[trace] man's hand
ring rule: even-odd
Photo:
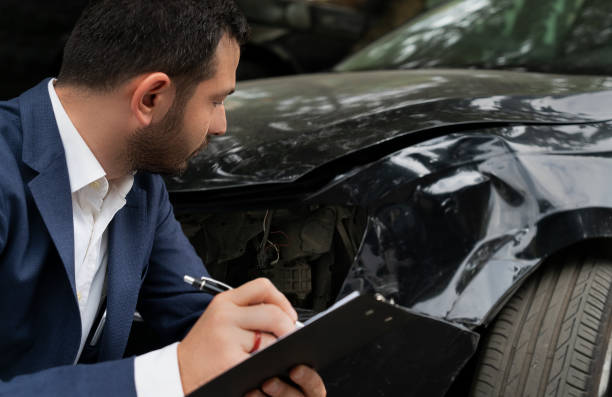
[[[178,346],[178,358],[180,374],[184,393],[188,394],[223,372],[249,357],[255,341],[255,331],[261,331],[262,335],[260,348],[264,348],[280,337],[294,330],[297,314],[285,296],[267,279],[256,279],[238,288],[216,295],[200,318],[188,334]],[[276,384],[281,393],[266,393],[272,396],[294,396],[318,397],[324,395],[325,389],[319,375],[308,367],[300,366],[292,370],[292,379],[297,375],[295,381],[304,391],[298,391],[276,379],[272,379],[263,384],[263,390],[270,389]],[[324,390],[322,394],[317,390]]]
[[[255,390],[248,393],[245,397],[322,397],[326,396],[326,390],[323,382],[319,375],[312,369],[306,366],[302,365],[296,367],[291,370],[290,375],[291,380],[301,388],[301,390],[296,389],[276,378],[271,379],[263,383],[261,390]]]

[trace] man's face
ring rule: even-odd
[[[136,131],[129,141],[128,146],[128,154],[133,170],[167,174],[179,174],[187,168],[188,160],[205,147],[208,142],[208,134],[221,135],[226,132],[226,120],[223,102],[235,89],[235,76],[240,54],[240,49],[237,42],[225,35],[220,41],[215,54],[215,64],[216,70],[214,76],[198,84],[191,98],[185,102],[177,98],[163,120]]]

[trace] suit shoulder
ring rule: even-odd
[[[149,193],[155,193],[161,189],[165,189],[165,183],[162,177],[159,175],[146,172],[138,172],[135,176],[134,180],[134,184],[141,188]]]
[[[4,150],[10,150],[15,158],[20,151],[22,144],[22,128],[19,110],[19,103],[17,98],[9,101],[0,101],[0,155],[4,159],[6,154]]]
[[[11,125],[16,128],[20,129],[21,127],[19,107],[19,98],[15,98],[7,101],[0,101],[0,121],[1,125]]]
[[[164,180],[160,175],[144,172],[138,172],[135,176],[134,185],[137,189],[141,189],[145,191],[147,195],[147,199],[150,206],[158,207],[160,204],[164,204],[168,199],[168,194]]]
[[[23,188],[21,154],[22,143],[21,120],[19,110],[19,104],[17,98],[9,101],[0,101],[0,207],[3,211],[7,210],[8,203],[15,198],[23,197]]]

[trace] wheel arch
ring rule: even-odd
[[[503,307],[523,284],[554,257],[584,245],[605,246],[604,242],[610,243],[610,254],[612,259],[612,208],[604,207],[589,207],[557,212],[542,218],[533,227],[532,235],[527,234],[528,241],[517,244],[514,250],[506,246],[498,251],[499,255],[493,255],[464,286],[460,294],[445,318],[450,321],[462,323],[473,329],[491,323]]]
[[[612,245],[609,237],[586,239],[564,247],[546,258],[526,277],[493,319],[490,325],[475,329],[481,336],[477,353],[463,369],[458,378],[461,382],[453,386],[456,391],[460,385],[464,391],[471,384],[471,396],[504,395],[563,395],[590,396],[599,390],[600,396],[604,387],[609,387],[609,373],[612,288]]]

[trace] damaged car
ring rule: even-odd
[[[259,276],[269,277],[297,308],[302,321],[321,311],[351,292],[377,293],[426,317],[448,322],[456,330],[454,335],[391,334],[322,371],[330,395],[373,396],[607,395],[612,353],[612,183],[612,79],[607,77],[551,75],[507,71],[421,70],[308,75],[243,82],[227,102],[228,134],[212,139],[207,149],[195,158],[185,174],[166,180],[177,218],[213,277],[235,286]],[[350,381],[351,377],[371,378],[370,387],[357,389]],[[401,346],[418,338],[421,347],[406,355]]]

